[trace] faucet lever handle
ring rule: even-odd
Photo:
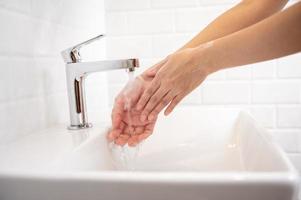
[[[85,46],[98,40],[105,36],[106,35],[102,34],[100,35],[99,35],[83,42],[78,44],[71,48],[73,49],[71,50],[76,49],[79,51],[81,47]]]
[[[63,51],[61,53],[65,62],[68,63],[80,62],[81,58],[80,57],[80,49],[84,46],[85,46],[102,38],[106,35],[102,34],[100,35],[99,35],[83,42],[78,44]]]

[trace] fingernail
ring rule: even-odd
[[[147,117],[147,116],[143,114],[143,116],[142,114],[140,119],[142,120],[140,121],[145,121]]]

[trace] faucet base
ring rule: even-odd
[[[69,130],[77,130],[89,128],[92,128],[94,126],[90,123],[84,123],[86,124],[76,125],[71,125],[66,128]]]

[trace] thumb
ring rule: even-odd
[[[113,129],[115,129],[119,128],[120,124],[121,123],[124,111],[124,105],[123,98],[121,98],[120,96],[116,98],[112,112],[111,116]]]
[[[146,75],[150,77],[154,77],[157,73],[157,71],[161,68],[157,66],[159,65],[156,65],[152,67],[146,71]]]

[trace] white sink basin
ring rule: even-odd
[[[0,200],[52,200],[56,199],[69,200],[93,200],[97,199],[112,200],[123,199],[164,200],[168,199],[229,200],[296,200],[298,181],[297,173],[284,153],[266,132],[246,113],[241,113],[237,110],[224,109],[220,110],[190,107],[178,109],[168,118],[161,117],[154,134],[140,146],[139,155],[134,164],[134,170],[116,170],[120,165],[113,157],[105,138],[106,123],[88,130],[78,131],[67,131],[63,126],[50,129],[40,133],[33,134],[10,144],[0,146]]]

